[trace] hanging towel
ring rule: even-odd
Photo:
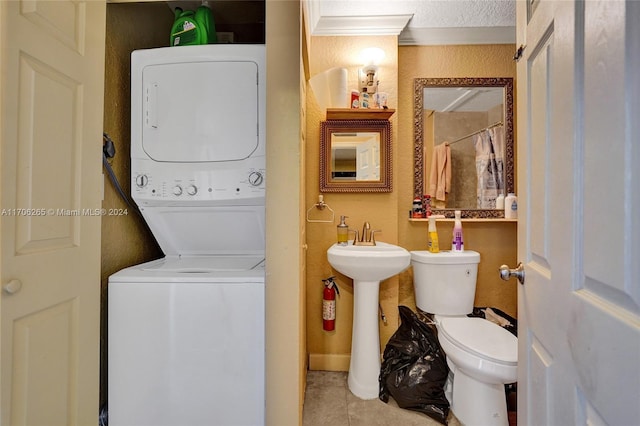
[[[474,143],[476,152],[477,190],[477,209],[495,209],[497,196],[503,185],[501,181],[503,166],[501,157],[499,168],[496,159],[495,148],[491,130],[486,130],[476,136]]]
[[[433,150],[430,178],[430,193],[436,200],[445,201],[446,195],[450,191],[451,179],[451,151],[448,142],[444,142],[435,146]]]

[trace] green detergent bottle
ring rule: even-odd
[[[170,45],[174,46],[210,44],[217,42],[217,38],[213,16],[210,8],[208,7],[207,2],[204,2],[195,12],[190,10],[183,10],[179,7],[175,9],[175,19],[172,27],[170,39]]]

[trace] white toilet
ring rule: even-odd
[[[476,286],[477,271],[480,255],[475,251],[433,253],[426,251],[411,251],[411,263],[413,267],[416,306],[422,311],[433,314],[438,332],[438,339],[446,355],[447,361],[453,375],[453,380],[445,390],[455,416],[465,425],[508,425],[505,391],[504,385],[517,382],[517,338],[502,327],[482,318],[465,316],[472,312]]]

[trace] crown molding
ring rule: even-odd
[[[311,35],[316,36],[365,36],[388,35],[399,35],[404,29],[414,14],[400,15],[353,16],[317,16],[316,11],[308,10],[310,16],[308,24],[310,28]]]
[[[448,28],[411,28],[407,27],[400,35],[398,39],[398,45],[455,45],[478,44],[516,44],[516,34],[515,27],[470,27]]]

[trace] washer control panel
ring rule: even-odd
[[[136,199],[145,200],[220,200],[264,197],[265,187],[265,177],[266,173],[264,168],[249,167],[232,169],[221,168],[217,170],[180,170],[181,167],[160,170],[156,167],[142,168],[138,166],[138,172],[132,172],[132,192]]]
[[[252,171],[249,175],[249,182],[252,186],[256,187],[263,183],[264,178],[264,175],[262,171]]]

